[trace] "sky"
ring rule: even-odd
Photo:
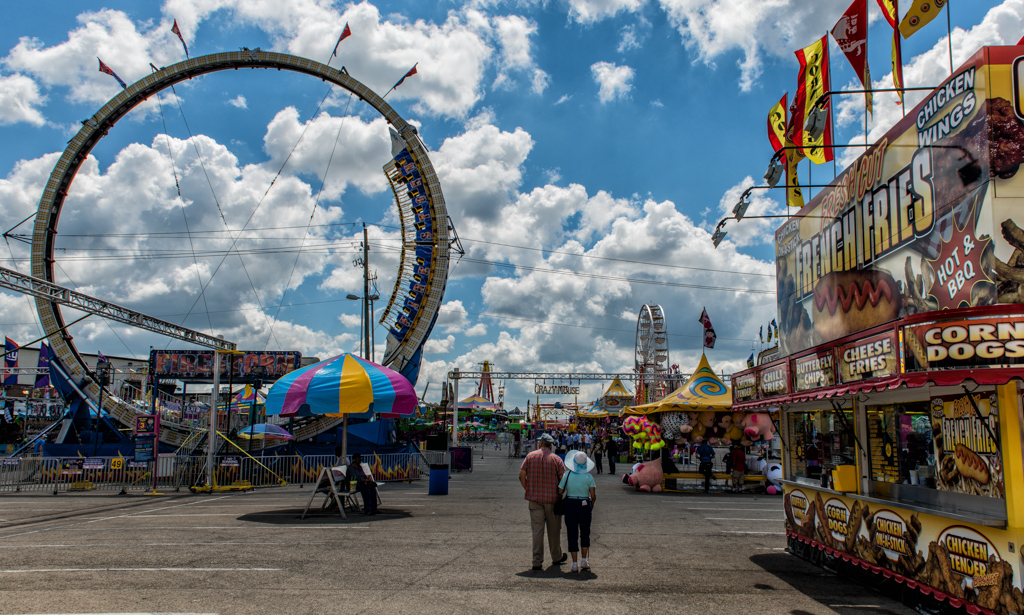
[[[628,372],[634,364],[638,312],[646,304],[659,304],[666,313],[671,362],[688,374],[702,355],[700,313],[705,307],[717,333],[717,345],[705,352],[714,370],[728,375],[743,368],[758,343],[758,330],[776,317],[773,236],[778,220],[748,217],[785,214],[782,190],[755,190],[745,220],[727,224],[728,237],[715,250],[710,235],[747,187],[759,184],[773,152],[766,136],[766,114],[784,93],[795,94],[798,65],[793,52],[824,36],[844,12],[850,0],[490,0],[344,3],[325,0],[168,0],[157,2],[39,0],[6,6],[0,41],[0,228],[28,238],[44,185],[68,140],[121,86],[97,69],[97,56],[129,83],[186,57],[170,25],[176,20],[192,56],[247,47],[291,53],[344,68],[381,96],[415,64],[418,70],[386,99],[424,138],[465,256],[453,258],[441,313],[426,347],[416,391],[435,402],[448,370],[478,371],[485,360],[504,372]],[[398,265],[399,221],[382,168],[391,155],[386,121],[369,106],[311,76],[260,70],[213,73],[180,84],[132,110],[94,149],[73,183],[58,225],[55,273],[59,284],[236,342],[244,350],[295,350],[321,358],[359,350],[360,307],[345,296],[363,293],[359,258],[364,223],[378,292],[375,323],[392,292]],[[948,0],[955,66],[986,45],[1015,44],[1024,34],[1024,0]],[[93,317],[70,329],[79,351],[144,359],[151,348],[188,348],[181,342]],[[934,86],[950,74],[946,13],[902,43],[906,86]],[[20,294],[0,292],[0,332],[22,345],[43,335],[33,301]],[[891,87],[890,30],[874,1],[869,1],[869,61],[875,88]],[[835,144],[865,143],[864,97],[856,93],[834,99]],[[874,142],[902,115],[892,93],[879,92],[866,138]],[[826,184],[863,149],[837,149],[837,163],[799,169],[804,184]],[[10,236],[0,251],[0,265],[28,273],[30,247]],[[830,39],[833,89],[859,89],[858,78]],[[536,401],[531,380],[504,382],[508,407]],[[593,400],[607,383],[583,383],[579,401]],[[382,356],[387,329],[375,325],[376,354]],[[353,34],[332,51],[346,22]],[[461,382],[460,398],[473,391],[475,382]],[[907,92],[908,110],[925,94]],[[573,400],[542,395],[541,403]]]

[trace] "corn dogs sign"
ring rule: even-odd
[[[915,371],[945,368],[955,368],[964,369],[980,367],[993,367],[1024,364],[1024,316],[1007,316],[1001,317],[945,321],[907,327],[903,329],[907,358],[906,371]]]

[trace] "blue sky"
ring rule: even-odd
[[[797,65],[793,52],[823,35],[846,9],[849,0],[623,0],[380,2],[168,0],[162,3],[44,1],[7,7],[0,31],[0,222],[5,231],[33,213],[53,164],[79,124],[118,92],[117,82],[96,70],[97,55],[129,83],[185,56],[169,25],[177,18],[193,56],[248,46],[284,51],[326,62],[346,21],[354,31],[333,62],[381,94],[417,61],[419,72],[387,99],[405,119],[418,125],[440,179],[452,219],[468,254],[451,268],[445,303],[426,351],[417,390],[432,382],[428,400],[436,400],[444,374],[454,366],[473,371],[485,359],[508,371],[628,371],[633,365],[637,313],[645,303],[662,304],[668,318],[671,361],[688,373],[701,353],[698,317],[705,306],[719,335],[708,357],[717,371],[742,369],[760,326],[775,318],[772,219],[729,224],[729,238],[715,251],[709,235],[746,187],[759,182],[772,152],[764,132],[767,112],[784,92],[795,92]],[[391,295],[397,266],[397,221],[381,168],[388,156],[386,125],[373,110],[309,77],[264,71],[234,71],[199,77],[131,112],[97,147],[75,181],[59,225],[58,282],[187,326],[222,334],[246,349],[287,349],[321,357],[358,349],[359,307],[344,296],[362,291],[360,270],[352,266],[364,221],[370,228],[371,261],[383,299]],[[949,0],[956,64],[984,45],[1013,44],[1024,34],[1024,0]],[[903,44],[907,86],[935,85],[949,72],[945,14]],[[179,343],[91,318],[71,330],[80,351],[141,357],[153,346],[178,348]],[[40,336],[34,306],[22,296],[0,293],[0,331],[22,343]],[[890,84],[888,26],[870,1],[869,61],[877,88]],[[862,97],[836,100],[836,143],[864,142]],[[869,139],[875,139],[900,116],[890,94],[878,94]],[[229,246],[224,228],[241,228],[262,197],[263,201],[244,235],[200,299],[199,280],[208,280]],[[783,213],[781,193],[757,190],[747,215]],[[853,88],[854,73],[832,41],[832,86]],[[28,246],[13,241],[0,252],[3,265],[28,272]],[[531,395],[532,384],[508,382],[505,400],[521,407]],[[800,171],[803,182],[827,183],[834,175],[832,164]],[[593,399],[606,384],[584,385],[582,398]],[[181,230],[186,218],[194,236],[158,234]],[[840,167],[858,153],[853,149],[839,155]],[[378,357],[387,332],[377,326]]]

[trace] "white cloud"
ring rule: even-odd
[[[67,41],[48,47],[35,38],[22,38],[3,61],[7,69],[29,75],[45,86],[67,86],[71,102],[103,103],[119,91],[112,78],[97,71],[95,57],[100,57],[129,84],[150,72],[149,63],[162,67],[184,59],[184,51],[170,27],[173,14],[188,42],[201,23],[212,17],[262,29],[271,37],[271,48],[313,58],[325,58],[339,34],[344,23],[349,22],[354,34],[339,47],[339,58],[352,75],[380,94],[388,90],[409,68],[418,63],[418,73],[390,95],[389,100],[414,99],[417,113],[454,117],[464,116],[481,98],[481,82],[486,68],[495,60],[491,40],[505,43],[503,59],[528,74],[534,88],[541,87],[543,79],[536,75],[523,37],[533,33],[528,23],[515,24],[512,17],[492,26],[487,17],[472,9],[451,12],[442,24],[382,19],[378,9],[368,2],[349,5],[343,13],[318,0],[295,0],[287,3],[193,0],[167,0],[164,20],[137,25],[124,12],[110,9],[80,14],[78,27],[68,33]]]
[[[598,98],[604,104],[627,96],[633,86],[631,82],[634,75],[633,69],[628,66],[618,66],[612,63],[602,61],[595,63],[591,66],[591,71],[595,81],[599,86]]]
[[[617,51],[620,53],[624,53],[631,50],[641,48],[635,25],[627,25],[622,28],[620,34],[620,41],[617,47]]]
[[[448,335],[444,338],[435,335],[428,339],[424,346],[424,354],[445,354],[451,352],[455,346],[455,339],[454,335]]]
[[[268,126],[264,139],[264,148],[268,155],[270,167],[279,167],[287,162],[287,170],[293,173],[308,173],[320,179],[327,172],[323,198],[330,200],[339,198],[350,184],[367,194],[375,194],[386,190],[388,185],[381,169],[382,162],[390,158],[390,139],[385,118],[377,117],[367,121],[355,116],[335,117],[325,112],[308,122],[300,123],[298,111],[293,107],[287,107],[276,114]],[[327,160],[332,161],[328,171]]]
[[[658,0],[672,24],[680,34],[687,48],[696,52],[696,60],[713,67],[717,58],[739,50],[743,56],[737,63],[740,72],[739,83],[742,91],[750,91],[762,71],[763,53],[791,58],[794,50],[809,44],[829,30],[848,5],[848,0],[817,0],[811,3],[800,0]]]
[[[105,102],[119,92],[120,88],[113,78],[98,71],[97,57],[101,58],[123,79],[129,84],[151,72],[149,62],[162,66],[184,59],[184,53],[175,36],[170,33],[170,21],[150,24],[142,31],[121,11],[105,9],[92,13],[83,13],[78,16],[79,27],[69,32],[67,41],[47,48],[37,39],[22,37],[3,61],[7,68],[31,75],[44,86],[65,86],[69,88],[69,98],[72,102],[97,104]]]
[[[7,125],[24,122],[38,126],[42,126],[46,121],[39,108],[46,103],[46,97],[41,94],[37,85],[33,79],[20,74],[5,76],[0,76],[0,125]]]
[[[570,9],[569,14],[570,19],[580,23],[590,23],[614,16],[621,12],[627,12],[632,13],[637,11],[644,5],[644,0],[569,0]]]
[[[565,103],[572,99],[572,95],[563,95],[553,104],[558,105],[560,105]]]
[[[228,105],[229,104],[237,108],[243,109],[247,109],[248,107],[246,98],[242,95],[238,95],[237,97],[228,101]]]
[[[755,216],[785,214],[785,206],[768,196],[769,190],[752,190],[747,198],[750,204],[745,213],[746,218],[738,222],[734,220],[733,209],[746,189],[757,184],[749,175],[726,191],[720,200],[716,219],[709,220],[705,228],[712,229],[721,218],[730,218],[725,229],[728,233],[727,239],[738,246],[766,245],[770,246],[774,244],[774,231],[778,226],[778,222],[773,219],[751,218]]]
[[[534,93],[538,94],[542,94],[546,89],[550,82],[550,76],[544,71],[540,69],[535,69],[533,73],[533,77],[531,81],[531,88]]]
[[[487,327],[482,323],[478,323],[465,330],[464,335],[468,337],[475,337],[482,336],[487,334]]]

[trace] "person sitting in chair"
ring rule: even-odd
[[[364,505],[364,513],[368,515],[373,515],[377,514],[377,505],[378,497],[376,488],[377,484],[370,475],[365,472],[361,466],[361,454],[354,454],[352,457],[352,462],[348,467],[346,473],[346,482],[350,485],[352,480],[356,481],[356,489],[361,494]]]

